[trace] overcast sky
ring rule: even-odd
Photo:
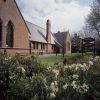
[[[68,30],[72,32],[80,30],[84,24],[85,20],[85,19],[89,13],[90,11],[90,7],[92,0],[16,0],[21,11],[25,19],[26,20],[31,22],[44,28],[46,27],[46,20],[49,19],[50,19],[52,28],[52,32],[62,31],[66,31]]]

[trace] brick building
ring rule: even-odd
[[[71,53],[71,40],[69,32],[64,32],[52,33],[51,30],[51,25],[50,20],[47,20],[46,27],[46,29],[42,28],[41,27],[29,22],[25,21],[25,20],[22,15],[15,0],[0,0],[0,53],[6,53],[10,55],[22,54],[26,55],[34,53],[35,54],[40,54],[53,53],[57,52],[60,53],[64,50],[65,53]]]

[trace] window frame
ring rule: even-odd
[[[9,47],[13,47],[14,45],[14,26],[12,22],[13,21],[9,21],[7,25],[7,29],[6,40],[6,45]]]

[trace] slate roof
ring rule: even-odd
[[[30,41],[34,41],[38,42],[47,43],[46,38],[46,29],[43,28],[34,24],[27,21],[26,22],[26,23],[30,32],[29,36],[30,34],[29,38],[30,36]],[[51,34],[51,44],[56,44],[60,45],[58,41],[54,38],[53,34]]]
[[[31,41],[35,41],[40,42],[47,43],[46,38],[46,30],[34,24],[27,21],[26,22],[26,23],[29,29],[30,33],[30,39]]]
[[[59,42],[59,44],[63,46],[64,43],[67,36],[68,32],[57,32],[59,33],[54,33],[53,35],[55,39]]]

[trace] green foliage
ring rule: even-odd
[[[67,59],[65,60],[69,63],[76,63],[80,61],[78,60],[81,60],[83,58],[81,53],[72,53],[74,54],[66,55],[64,59]]]
[[[100,60],[100,58],[98,57],[93,60],[94,64],[95,65],[92,65],[92,62],[90,62],[79,64],[74,64],[63,66],[62,63],[63,62],[59,63],[58,62],[53,65],[46,66],[40,62],[39,62],[37,57],[33,56],[29,57],[14,57],[4,56],[0,56],[0,100],[89,100],[89,98],[98,98],[100,97],[99,92],[100,94],[100,85],[99,87],[100,81],[100,73],[99,75],[100,70],[98,70],[98,72],[99,73],[95,73],[97,70],[96,69],[94,69],[100,64],[96,62]],[[73,54],[75,55],[67,56],[66,55],[67,60],[73,59],[81,57],[81,55],[79,54]],[[94,67],[93,66],[95,66],[95,68]]]

